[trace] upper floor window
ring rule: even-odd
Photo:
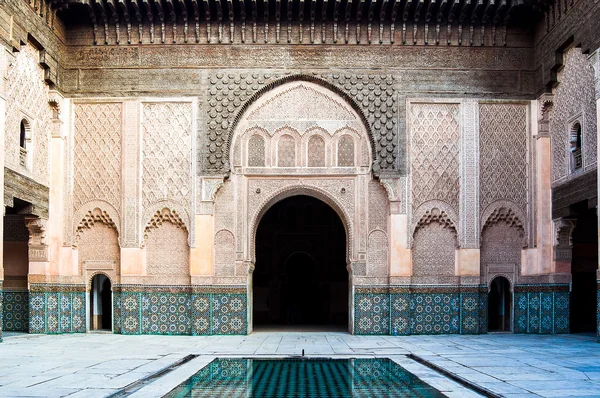
[[[20,124],[20,136],[19,140],[20,146],[19,151],[20,149],[20,165],[23,167],[29,167],[29,152],[31,152],[31,135],[29,122],[25,119],[23,119]]]
[[[572,126],[570,134],[570,140],[571,162],[571,171],[573,172],[577,170],[582,168],[582,131],[581,124],[578,122]]]

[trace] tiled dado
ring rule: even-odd
[[[570,303],[569,284],[535,285],[515,285],[514,302],[514,333],[550,334],[569,333]]]
[[[8,291],[6,290],[1,293],[3,297],[3,330],[7,332],[29,332],[29,291]]]
[[[29,329],[30,333],[47,333],[51,334],[66,333],[86,333],[86,328],[85,285],[32,284],[30,287],[29,298]]]
[[[131,285],[116,285],[114,291],[114,332],[124,334],[200,335],[225,334],[246,334],[248,329],[247,320],[247,290],[245,286],[153,286]]]
[[[597,337],[599,343],[600,341],[600,281],[598,281],[597,284]]]
[[[0,343],[2,340],[3,320],[3,282],[4,281],[0,280]]]
[[[367,335],[379,334],[386,335],[447,334],[478,334],[487,332],[487,296],[485,286],[391,286],[387,287],[356,287],[354,298],[354,334]]]

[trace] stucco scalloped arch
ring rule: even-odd
[[[73,229],[73,237],[77,237],[77,231],[82,220],[84,219],[85,215],[97,208],[106,213],[107,213],[113,222],[119,238],[119,243],[120,245],[121,229],[121,219],[120,215],[118,211],[113,205],[108,202],[101,200],[93,200],[83,204],[78,208],[74,214],[74,218]]]
[[[179,216],[183,222],[186,228],[186,232],[188,233],[188,245],[192,246],[191,245],[191,234],[189,213],[185,207],[174,201],[170,200],[163,200],[150,204],[144,211],[142,221],[142,227],[144,232],[157,211],[161,211],[166,208],[170,210],[171,212],[175,211]]]
[[[225,157],[224,162],[226,168],[225,172],[229,172],[231,168],[230,154],[232,140],[239,124],[250,107],[261,97],[268,92],[278,87],[287,83],[298,82],[307,82],[319,85],[327,89],[340,96],[354,111],[358,115],[368,137],[371,149],[371,158],[372,162],[371,166],[378,163],[379,159],[376,149],[376,142],[373,136],[372,129],[360,105],[342,89],[331,83],[323,79],[316,76],[305,74],[295,74],[280,78],[262,87],[249,98],[239,109],[228,129],[227,134],[224,140],[225,147],[223,153]]]
[[[278,190],[260,202],[252,212],[251,220],[249,225],[250,253],[250,259],[254,264],[256,257],[256,232],[261,219],[271,207],[282,200],[293,196],[306,195],[322,201],[328,205],[338,214],[346,232],[346,252],[348,261],[353,258],[355,251],[353,246],[354,236],[354,231],[352,219],[340,203],[327,192],[317,187],[306,185],[291,185]]]
[[[457,215],[455,211],[451,205],[444,201],[436,200],[430,200],[422,204],[414,211],[412,215],[411,228],[411,240],[416,231],[416,227],[426,214],[428,212],[435,208],[437,208],[445,213],[449,219],[452,223],[455,230],[458,234],[458,219]]]
[[[497,200],[488,205],[481,214],[480,223],[480,233],[483,234],[483,231],[494,211],[501,208],[505,208],[511,210],[517,217],[521,224],[521,228],[523,232],[523,247],[527,246],[529,232],[526,223],[527,219],[519,206],[515,203],[511,201],[503,200]]]

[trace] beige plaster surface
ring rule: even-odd
[[[196,215],[196,245],[190,251],[190,272],[192,276],[208,276],[213,274],[214,258],[213,254],[214,250],[214,216],[207,214]]]
[[[480,249],[457,249],[456,252],[456,276],[480,276]]]
[[[408,246],[408,219],[406,214],[389,214],[390,226],[390,276],[410,276],[412,273],[412,255],[411,250]]]

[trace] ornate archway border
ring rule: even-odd
[[[282,200],[293,196],[304,195],[309,196],[322,201],[328,205],[338,214],[346,232],[346,248],[347,262],[351,261],[355,252],[353,243],[354,241],[354,230],[351,218],[341,204],[327,192],[314,186],[306,185],[291,185],[275,192],[266,198],[257,205],[252,214],[249,226],[249,252],[252,263],[255,263],[256,251],[256,233],[261,219],[271,207]]]
[[[73,225],[73,236],[76,245],[78,239],[79,231],[83,229],[82,223],[87,215],[91,213],[96,209],[99,209],[107,218],[112,223],[111,226],[117,231],[119,245],[121,245],[121,219],[118,210],[108,202],[100,200],[95,200],[86,203],[79,207],[79,209],[75,212],[73,220],[76,222]]]
[[[459,245],[459,237],[458,218],[453,208],[446,202],[438,200],[430,200],[420,205],[412,215],[412,219],[410,233],[409,237],[410,241],[410,245],[412,248],[415,234],[422,225],[426,223],[428,218],[437,221],[441,221],[445,220],[447,225],[452,229],[456,239],[456,244]],[[432,210],[437,209],[441,212],[437,215],[433,215]]]
[[[511,216],[515,219],[513,222],[517,228],[520,228],[523,232],[523,247],[527,247],[528,237],[528,228],[524,223],[527,219],[518,205],[511,201],[502,200],[498,200],[487,206],[481,214],[480,220],[481,224],[480,229],[481,236],[486,226],[496,222],[496,221],[492,219],[497,212],[504,208],[511,214],[509,214],[499,217],[507,221],[506,216]]]
[[[230,159],[231,145],[238,126],[249,108],[257,102],[257,100],[270,91],[285,84],[295,82],[305,82],[317,84],[327,89],[340,96],[352,109],[359,117],[360,121],[363,125],[367,134],[371,148],[371,152],[372,168],[375,173],[380,170],[379,163],[380,161],[377,150],[377,144],[374,138],[371,126],[367,119],[361,106],[347,93],[335,85],[322,78],[313,75],[301,74],[295,74],[280,78],[265,85],[259,89],[247,100],[241,105],[227,131],[227,136],[225,137],[223,155],[226,157],[223,163],[226,168],[224,171],[231,172]]]

